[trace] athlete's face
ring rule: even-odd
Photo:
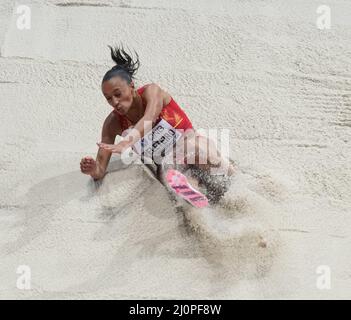
[[[127,81],[117,76],[110,79],[102,83],[102,91],[105,97],[108,102],[119,114],[123,115],[127,114],[128,111],[131,106],[133,101],[134,83],[128,84]]]

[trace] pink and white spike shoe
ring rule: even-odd
[[[166,179],[170,187],[177,195],[181,197],[194,206],[198,208],[203,208],[208,206],[208,201],[207,197],[197,190],[192,187],[189,183],[185,175],[184,175],[178,171],[173,169],[169,169],[166,174]]]

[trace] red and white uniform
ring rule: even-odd
[[[185,131],[188,129],[194,129],[191,122],[185,113],[175,101],[171,96],[171,101],[165,106],[163,108],[154,126],[162,119],[168,122],[173,128],[178,129],[182,129]],[[124,116],[119,114],[116,110],[112,111],[118,116],[122,127],[122,132],[132,126],[132,124],[128,118]],[[141,97],[147,85],[145,85],[136,90]],[[146,109],[146,101],[142,98],[144,110]]]

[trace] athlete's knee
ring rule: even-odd
[[[201,164],[218,165],[221,159],[220,158],[220,154],[217,149],[216,144],[209,138],[205,136],[198,136],[197,142],[196,145],[197,152],[199,159],[199,163]]]

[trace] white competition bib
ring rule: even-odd
[[[162,157],[167,154],[168,151],[172,149],[173,145],[177,142],[182,135],[182,133],[177,130],[173,127],[166,121],[162,118],[160,122],[153,127],[152,131],[149,132],[143,137],[133,145],[133,149],[140,155],[143,157],[147,157],[151,159],[158,157]]]

